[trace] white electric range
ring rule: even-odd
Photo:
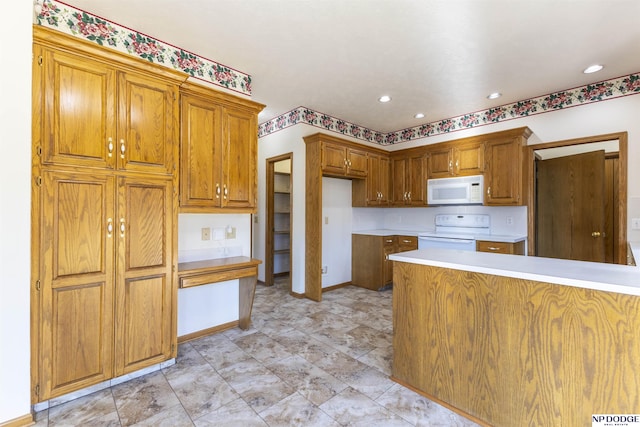
[[[490,223],[490,216],[487,214],[438,214],[435,218],[435,231],[431,232],[418,233],[418,249],[431,248],[450,249],[470,251],[476,251],[476,238],[491,234]]]

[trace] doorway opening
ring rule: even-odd
[[[292,290],[291,276],[292,254],[292,203],[293,199],[292,184],[292,162],[293,152],[279,156],[266,159],[266,198],[267,218],[265,244],[265,285],[283,284],[290,293]]]
[[[626,203],[627,137],[626,132],[618,133],[529,146],[532,163],[530,185],[529,234],[529,254],[556,258],[626,264]]]

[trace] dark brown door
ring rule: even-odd
[[[604,150],[540,161],[536,161],[537,169],[537,256],[600,262],[605,262],[604,169]]]

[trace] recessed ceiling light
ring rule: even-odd
[[[603,65],[599,64],[596,64],[592,65],[583,70],[583,73],[588,74],[597,72],[603,69],[604,67]]]
[[[391,101],[391,97],[387,95],[384,95],[379,98],[379,102],[385,103]]]
[[[489,99],[496,99],[502,96],[502,94],[498,92],[495,92],[490,94],[486,97]]]
[[[416,113],[414,116],[414,118],[419,119],[423,118],[426,116],[422,113]]]

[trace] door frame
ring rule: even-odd
[[[293,167],[293,152],[284,154],[266,159],[266,214],[265,237],[265,278],[264,282],[266,286],[274,285],[274,228],[275,224],[274,205],[274,189],[275,163],[288,159]],[[289,197],[290,201],[289,228],[289,272],[288,291],[292,292],[292,246],[293,242],[292,235],[293,229],[292,225],[293,197],[293,172],[291,169],[290,178],[290,192]]]
[[[628,132],[606,134],[539,144],[528,145],[526,151],[527,161],[529,165],[528,190],[528,198],[529,202],[527,231],[528,237],[528,255],[536,255],[535,250],[536,244],[535,240],[536,236],[535,222],[536,218],[536,204],[535,169],[535,150],[609,141],[618,140],[619,149],[618,186],[618,198],[619,202],[618,217],[618,231],[614,239],[614,244],[617,248],[617,258],[614,262],[620,264],[626,264],[627,260],[627,175],[628,157],[627,153],[628,141]]]

